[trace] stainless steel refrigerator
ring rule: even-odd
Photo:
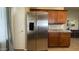
[[[27,40],[26,46],[27,44],[26,49],[29,51],[47,51],[48,49],[48,13],[46,12],[30,12],[26,14],[26,42]]]

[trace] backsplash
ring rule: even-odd
[[[55,24],[51,25],[49,23],[49,29],[67,29],[67,28],[65,24],[60,25],[56,24],[58,25]]]

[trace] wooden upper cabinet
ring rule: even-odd
[[[48,22],[51,23],[56,23],[57,21],[57,12],[55,11],[49,11],[48,14]]]
[[[59,11],[49,11],[48,14],[48,22],[51,23],[58,24],[56,23],[61,24],[66,23],[67,17],[67,11],[61,11],[57,10]]]
[[[58,23],[66,23],[67,17],[67,11],[58,11]]]

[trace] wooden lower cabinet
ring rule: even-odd
[[[70,33],[69,32],[65,33],[67,32],[49,32],[48,38],[49,36],[48,41],[48,47],[69,47],[70,45]]]
[[[59,36],[60,40],[59,39],[60,46],[67,47],[70,45],[70,37],[71,37],[70,33],[67,33],[63,32],[65,33],[60,33],[60,38]]]
[[[48,38],[49,36],[48,41],[48,46],[50,47],[54,46],[52,47],[58,46],[58,33],[54,32],[53,33],[49,33]]]

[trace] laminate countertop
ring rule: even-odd
[[[69,30],[57,30],[49,29],[48,32],[67,32],[71,33],[71,31]]]

